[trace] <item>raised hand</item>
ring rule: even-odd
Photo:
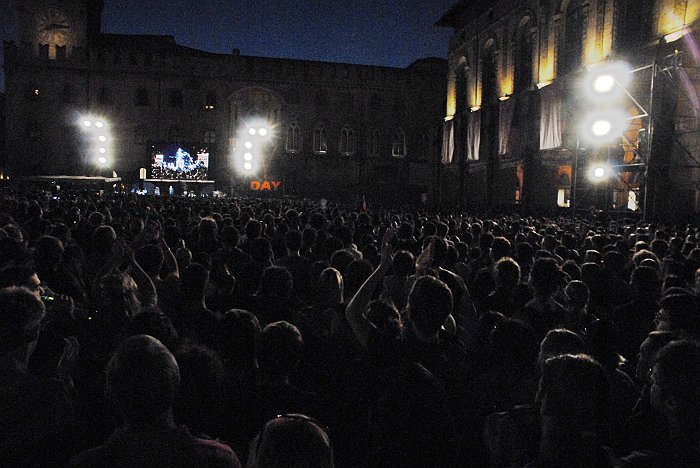
[[[392,251],[391,242],[395,236],[395,230],[392,228],[387,228],[383,236],[381,247],[381,264],[386,265],[391,264],[392,258]]]

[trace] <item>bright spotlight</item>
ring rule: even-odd
[[[104,123],[101,121],[97,121],[96,120],[95,125],[98,128],[102,128],[104,127]]]
[[[616,142],[627,128],[629,121],[626,114],[620,110],[610,110],[612,111],[599,112],[593,113],[583,120],[581,128],[581,135],[584,140],[592,144],[610,144]]]
[[[108,164],[107,163],[107,158],[103,156],[100,156],[98,159],[98,163],[102,165]]]
[[[610,121],[606,120],[596,120],[591,126],[591,130],[592,134],[599,137],[603,137],[607,136],[610,132],[612,128]]]
[[[251,163],[250,162],[246,162],[243,164],[243,168],[248,171],[252,170],[253,167]]]
[[[247,152],[243,155],[245,161],[252,161],[253,157],[251,153]]]
[[[584,79],[583,86],[589,99],[594,100],[609,100],[611,97],[619,95],[629,83],[631,79],[631,70],[629,65],[623,62],[617,62],[606,65],[590,68]]]
[[[98,152],[101,154],[105,154],[107,150],[105,149],[107,148],[101,147],[98,150]]]
[[[247,149],[251,149],[253,147],[253,143],[250,141],[245,141],[244,143],[244,147]]]
[[[605,75],[600,75],[595,79],[593,84],[595,91],[601,93],[605,93],[610,92],[615,84],[615,80],[613,76],[608,74],[603,74]]]
[[[606,171],[604,167],[596,167],[593,173],[594,177],[600,179],[604,177],[606,173]]]
[[[107,137],[103,135],[100,135],[98,138],[99,141],[101,142],[105,142],[107,141]]]
[[[83,121],[83,125],[88,128],[92,126],[92,121],[87,119]]]
[[[248,132],[252,135],[256,135],[257,134],[257,130],[254,128],[249,128]]]
[[[258,131],[259,135],[265,137],[263,136],[267,136],[268,132],[269,131],[265,128],[260,128]]]

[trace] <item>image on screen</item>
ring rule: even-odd
[[[199,180],[205,180],[208,178],[209,160],[209,153],[207,148],[195,147],[174,144],[155,149],[152,154],[151,173],[151,178],[158,179]]]

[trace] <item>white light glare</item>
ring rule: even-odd
[[[613,96],[619,95],[630,82],[631,79],[630,66],[623,62],[615,62],[608,64],[590,68],[583,81],[583,87],[589,99],[596,100],[608,100]]]
[[[251,153],[248,152],[243,155],[245,161],[252,161],[253,157]]]
[[[594,177],[598,178],[599,179],[603,178],[606,174],[606,171],[604,167],[596,167],[593,172]]]
[[[249,162],[245,162],[243,165],[243,168],[248,171],[252,170],[253,165]]]
[[[98,163],[103,165],[107,164],[107,158],[103,156],[100,156],[98,159]]]
[[[610,92],[615,84],[615,80],[613,76],[608,74],[598,75],[595,80],[593,85],[595,90],[600,93],[605,93]]]
[[[98,149],[99,153],[101,154],[105,154],[106,152],[106,148],[102,147]]]
[[[252,135],[256,135],[257,131],[255,128],[249,128],[248,132]]]
[[[245,141],[244,145],[246,149],[251,149],[253,147],[253,143],[250,141]]]
[[[593,113],[586,117],[582,123],[581,132],[582,139],[592,144],[610,144],[616,142],[626,130],[629,124],[629,120],[624,112],[620,110],[611,110],[609,111],[597,112]]]
[[[594,136],[603,137],[609,134],[612,128],[611,122],[607,120],[598,120],[592,123],[591,130]]]
[[[265,128],[260,128],[258,131],[259,135],[264,137],[265,136],[268,134],[268,130]]]
[[[90,127],[92,126],[92,121],[88,120],[84,120],[83,123],[84,126],[89,128]]]
[[[99,141],[101,142],[105,142],[107,141],[107,137],[103,135],[100,135],[98,138]]]
[[[104,123],[100,121],[96,121],[95,124],[96,127],[98,128],[102,128],[104,127]]]

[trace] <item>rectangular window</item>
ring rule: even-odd
[[[627,207],[629,210],[636,211],[639,209],[639,191],[637,190],[629,190],[628,193],[628,200]]]
[[[570,189],[566,189],[562,188],[558,190],[557,204],[559,207],[563,207],[566,208],[570,207],[570,193],[571,193]]]

